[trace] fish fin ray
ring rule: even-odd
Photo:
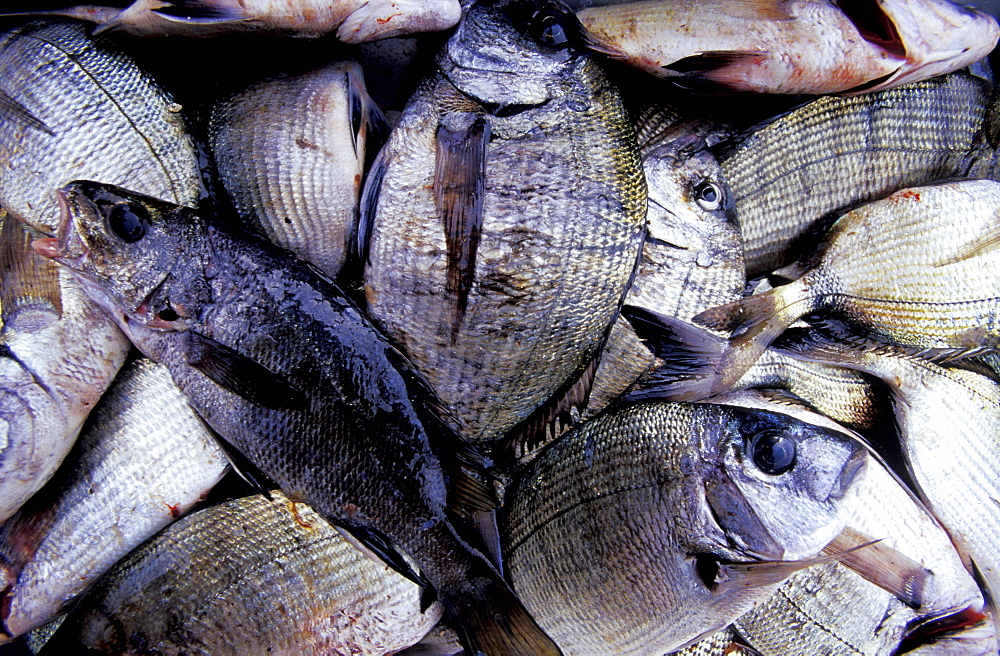
[[[41,234],[5,213],[0,221],[0,315],[4,322],[22,305],[39,300],[46,302],[61,316],[62,310],[62,294],[59,282],[59,271],[56,263],[41,256],[31,247],[31,242]]]
[[[484,207],[486,154],[492,125],[486,116],[477,116],[465,130],[452,130],[443,125],[438,127],[436,138],[437,149],[433,185],[435,202],[442,219],[447,243],[447,290],[454,300],[451,328],[453,339],[457,333],[467,307],[468,297],[475,275],[476,256],[481,232]]]
[[[187,363],[227,390],[245,399],[271,409],[301,409],[309,406],[309,398],[281,376],[246,356],[210,338],[189,330],[186,345]]]
[[[20,102],[4,91],[0,90],[0,116],[16,123],[20,123],[54,137],[56,133],[44,122],[36,116],[26,107]]]
[[[631,324],[636,334],[658,359],[657,366],[640,380],[640,385],[628,393],[629,399],[650,398],[661,398],[669,400],[688,401],[699,400],[710,395],[716,379],[716,372],[724,352],[728,345],[726,340],[690,323],[631,305],[625,305],[620,312]]]
[[[757,588],[769,585],[779,584],[796,572],[817,565],[842,561],[853,553],[871,546],[874,542],[862,543],[837,552],[795,561],[763,560],[744,562],[730,562],[716,559],[718,570],[715,579],[715,587],[723,586],[734,588]]]
[[[881,542],[875,542],[874,538],[847,526],[824,550],[825,553],[847,552],[839,562],[852,570],[873,584],[894,595],[902,602],[911,608],[920,608],[925,602],[924,595],[933,573],[922,565],[888,545]],[[847,550],[860,545],[868,545],[863,549],[846,552]]]
[[[417,572],[388,537],[373,527],[337,523],[336,527],[341,534],[345,533],[356,542],[373,554],[376,558],[401,575],[421,587],[433,589],[431,582],[421,573]]]
[[[374,160],[369,170],[361,195],[359,206],[359,214],[356,238],[353,242],[353,249],[355,258],[362,266],[367,263],[369,252],[370,241],[374,227],[375,218],[378,210],[378,201],[387,167],[386,160],[386,149],[383,147]]]
[[[742,79],[742,67],[760,63],[770,56],[770,52],[762,51],[717,50],[719,51],[705,51],[679,59],[662,67],[666,72],[694,80],[709,81],[731,87],[739,86]]]
[[[355,155],[359,155],[359,145],[362,140],[374,134],[388,134],[387,123],[383,113],[367,91],[362,74],[353,69],[349,69],[346,74],[349,103],[348,102],[349,116],[352,129],[352,139]]]
[[[1000,225],[992,228],[979,238],[972,242],[962,246],[957,252],[950,256],[933,262],[933,266],[940,267],[961,262],[968,259],[993,251],[1000,247]]]

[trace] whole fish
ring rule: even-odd
[[[210,432],[176,388],[167,369],[141,358],[127,365],[92,413],[73,451],[56,477],[0,529],[0,620],[6,635],[18,636],[52,619],[62,609],[126,553],[186,512],[221,479],[227,467],[227,458]]]
[[[509,487],[500,526],[508,573],[527,607],[567,654],[664,654],[727,625],[765,597],[794,570],[805,567],[843,528],[850,517],[845,510],[866,466],[866,449],[845,434],[810,425],[783,414],[711,404],[690,404],[651,400],[618,406],[582,424],[543,451],[519,480]]]
[[[36,254],[30,247],[31,241],[41,235],[0,210],[0,401],[0,511],[0,523],[9,518],[30,497],[48,481],[71,448],[87,416],[124,361],[129,349],[128,341],[111,320],[86,295],[72,275]]]
[[[376,110],[365,90],[361,67],[353,62],[335,62],[304,75],[263,81],[213,105],[209,130],[209,140],[221,181],[248,228],[312,263],[329,276],[336,277],[345,261],[349,243],[353,244],[368,128]]]
[[[419,587],[354,545],[307,505],[274,491],[270,500],[261,495],[237,499],[195,512],[168,527],[117,564],[73,610],[42,653],[77,653],[137,654],[142,653],[175,654],[188,653],[221,654],[259,653],[280,654],[350,654],[377,656],[394,652],[416,642],[441,616],[440,603],[421,612]]]
[[[556,1],[503,0],[474,3],[438,57],[438,70],[413,96],[368,177],[362,200],[362,235],[369,235],[364,284],[370,315],[408,355],[450,412],[444,419],[467,441],[490,443],[549,407],[539,407],[552,397],[554,407],[590,382],[588,371],[623,298],[641,246],[646,193],[634,133],[614,86],[580,46],[578,22],[568,8]]]
[[[937,348],[959,356],[1000,347],[1000,330],[997,325],[1000,295],[1000,250],[995,249],[999,232],[994,218],[1000,208],[1000,182],[968,180],[903,190],[859,208],[839,218],[812,259],[807,258],[784,271],[794,281],[757,295],[705,311],[693,320],[712,329],[731,331],[730,346],[715,368],[717,376],[707,384],[716,393],[729,388],[783,330],[803,315],[820,311],[842,318],[882,339],[917,349]]]
[[[437,595],[468,650],[489,654],[558,654],[558,650],[536,625],[495,569],[460,537],[445,510],[488,507],[489,497],[472,475],[463,476],[459,464],[445,470],[430,440],[448,456],[459,440],[438,426],[419,398],[428,398],[405,361],[333,283],[285,251],[245,234],[231,232],[211,216],[108,185],[79,181],[59,191],[65,210],[57,238],[37,240],[33,247],[69,268],[147,356],[167,367],[181,391],[205,422],[293,498],[304,500],[329,520],[339,524],[425,588],[425,602]],[[420,570],[418,574],[401,553],[410,554]]]
[[[761,1],[757,0],[647,0],[630,3],[582,9],[577,13],[595,49],[623,60],[655,76],[701,86],[710,83],[732,91],[767,93],[841,93],[893,76],[904,63],[904,47],[881,7],[882,3],[866,3],[864,11],[848,11],[853,3],[818,0]]]
[[[182,108],[127,55],[106,39],[89,38],[82,23],[41,21],[16,28],[0,37],[0,96],[6,96],[14,103],[13,107],[0,103],[0,170],[0,204],[14,216],[42,232],[53,235],[60,216],[55,190],[71,181],[83,178],[124,185],[174,203],[194,206],[203,190],[195,148],[180,112]],[[24,119],[25,112],[39,121],[40,126]]]
[[[970,653],[996,653],[996,636],[990,629],[982,633],[984,599],[943,527],[878,457],[870,460],[864,484],[848,501],[849,530],[837,538],[836,547],[847,547],[846,538],[865,543],[878,538],[878,544],[857,553],[874,565],[874,569],[850,560],[823,564],[792,574],[776,592],[733,623],[740,636],[761,654],[895,654],[904,640],[912,640],[931,625],[938,631],[952,629],[952,640],[962,639]],[[769,398],[765,393],[749,390],[715,397],[714,402],[785,413],[807,422],[836,429],[840,428],[822,415]],[[873,548],[888,552],[884,561],[868,552]]]
[[[234,32],[262,33],[303,37],[317,37],[335,32],[340,40],[350,43],[366,42],[404,34],[448,29],[458,22],[462,10],[458,0],[147,0],[137,0],[124,9],[97,5],[80,5],[66,9],[30,12],[22,15],[56,15],[88,21],[98,25],[97,33],[112,30],[143,37],[175,36],[211,37]]]
[[[981,79],[961,72],[889,90],[849,98],[823,97],[778,118],[748,136],[721,145],[716,149],[732,196],[745,247],[748,275],[754,276],[791,263],[805,250],[800,242],[809,239],[809,234],[825,227],[832,218],[863,203],[883,197],[897,190],[966,174],[981,139],[990,105],[990,86]]]
[[[817,330],[796,332],[800,342],[793,350],[798,356],[858,369],[882,379],[892,388],[895,417],[907,465],[922,497],[947,530],[972,571],[981,576],[990,599],[996,601],[1000,590],[1000,549],[995,538],[1000,526],[1000,489],[996,482],[1000,464],[1000,383],[974,372],[944,367],[890,345],[873,343],[841,327],[833,335]],[[993,614],[994,623],[1000,628],[995,606]]]
[[[700,136],[689,133],[660,142],[651,138],[643,152],[643,166],[648,188],[647,232],[637,270],[625,300],[626,304],[686,321],[703,310],[740,298],[746,282],[741,241],[732,210],[732,205],[719,165]],[[590,397],[584,416],[593,416],[634,383],[654,365],[652,353],[643,347],[625,317],[619,317],[613,327],[595,375]]]

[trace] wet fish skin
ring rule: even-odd
[[[572,14],[558,2],[536,4],[518,1],[474,4],[439,56],[439,72],[415,93],[368,178],[362,201],[363,234],[370,234],[365,290],[370,316],[403,348],[451,412],[445,419],[464,439],[480,443],[496,442],[560,390],[582,377],[600,345],[620,303],[637,258],[643,231],[645,188],[633,133],[615,88],[594,62],[576,49]]]
[[[848,320],[856,327],[884,340],[914,349],[934,348],[965,356],[1000,345],[1000,333],[997,329],[1000,263],[994,217],[1000,207],[1000,183],[988,180],[964,180],[902,190],[839,217],[813,260],[804,260],[786,273],[794,282],[699,314],[693,321],[715,329],[731,331],[730,346],[715,369],[723,372],[711,386],[716,393],[729,388],[780,333],[800,317],[819,310]]]
[[[734,200],[736,214],[745,243],[746,266],[751,277],[791,263],[804,253],[799,243],[822,222],[862,204],[905,188],[966,175],[973,159],[981,158],[984,150],[980,142],[990,104],[990,86],[976,77],[960,72],[888,90],[849,98],[823,97],[776,119],[755,131],[719,145],[716,150]]]
[[[60,10],[29,12],[19,15],[47,15],[62,16],[92,22],[98,26],[96,32],[115,31],[141,37],[187,36],[208,38],[235,32],[243,32],[304,37],[317,37],[332,33],[346,43],[361,43],[410,33],[443,30],[453,27],[461,16],[461,7],[458,0],[339,0],[333,1],[301,0],[137,0],[124,9],[94,5],[82,5]]]
[[[811,558],[833,538],[850,518],[842,509],[862,475],[867,455],[861,445],[836,432],[811,426],[784,415],[717,405],[646,401],[618,406],[579,426],[548,447],[509,489],[500,527],[508,572],[526,605],[567,654],[661,654],[681,647],[702,635],[725,626],[772,590],[790,571],[769,578],[763,571],[777,566],[764,562],[756,573],[738,573],[738,563],[756,559],[788,561]],[[797,442],[797,466],[781,475],[768,475],[750,463],[755,435],[773,430]]]
[[[240,653],[313,654],[345,653],[376,656],[392,653],[417,641],[442,615],[438,602],[421,613],[419,587],[350,542],[308,506],[274,490],[269,500],[259,495],[237,499],[193,513],[170,526],[118,563],[76,607],[45,648],[49,654],[72,648],[112,654],[163,653],[233,654]]]
[[[93,411],[73,451],[53,481],[18,512],[0,530],[0,620],[7,635],[18,636],[52,619],[55,615],[129,551],[186,512],[221,479],[227,468],[226,454],[174,384],[167,369],[141,358],[127,365]]]
[[[365,89],[361,67],[355,62],[334,62],[304,75],[263,81],[214,104],[209,129],[209,138],[219,175],[236,209],[245,220],[248,229],[297,254],[331,277],[337,277],[354,237],[368,126],[377,111]]]
[[[1000,521],[1000,493],[995,482],[1000,463],[996,441],[1000,419],[1000,386],[994,380],[970,371],[946,368],[922,358],[910,355],[898,347],[866,341],[855,332],[841,327],[831,334],[815,330],[801,334],[793,355],[859,369],[882,379],[892,388],[894,409],[900,440],[910,473],[928,507],[947,529],[967,565],[972,562],[984,580],[989,597],[994,600],[1000,587],[1000,551],[994,538]]]
[[[126,338],[86,295],[72,276],[33,252],[29,243],[40,235],[0,210],[0,381],[0,406],[4,438],[0,456],[0,523],[7,519],[52,476],[72,446],[87,415],[123,363],[130,347]]]
[[[925,622],[966,612],[982,617],[984,599],[943,527],[879,458],[870,457],[864,485],[847,502],[850,528],[864,536],[863,541],[878,539],[881,546],[890,547],[922,569],[926,577],[905,586],[913,596],[903,600],[840,563],[821,564],[792,574],[775,593],[734,622],[735,629],[754,649],[766,656],[792,653],[811,654],[844,653],[873,655],[895,653],[903,639]],[[748,390],[715,397],[713,402],[782,412],[815,425],[836,427],[835,423],[809,410],[773,400],[764,391]],[[996,651],[996,634],[980,638],[967,629],[958,635]],[[900,564],[878,563],[878,573],[886,576]],[[799,360],[803,365],[815,363]]]
[[[742,246],[727,188],[719,166],[704,140],[696,134],[683,133],[661,141],[651,138],[643,150],[643,168],[648,187],[647,232],[637,269],[625,300],[625,304],[687,321],[703,310],[741,298],[746,281]],[[613,327],[596,373],[584,417],[593,416],[655,366],[655,359],[628,324],[628,319],[620,316]],[[640,133],[648,131],[639,125]]]
[[[487,560],[463,541],[446,515],[449,500],[444,472],[423,423],[432,419],[419,405],[422,392],[404,360],[344,296],[335,285],[281,249],[244,234],[233,233],[195,211],[108,185],[79,181],[59,191],[65,210],[58,238],[37,240],[33,247],[71,269],[105,310],[112,313],[143,353],[168,367],[176,384],[205,422],[294,498],[307,501],[326,518],[381,547],[387,559],[397,548],[413,556],[422,573],[393,561],[416,580],[433,587],[468,648],[491,654],[559,654]],[[457,486],[457,471],[449,473],[453,491]]]
[[[598,51],[605,51],[657,77],[679,80],[681,84],[715,85],[730,91],[765,93],[839,93],[894,74],[903,63],[898,44],[892,43],[892,36],[880,43],[864,38],[850,16],[833,3],[811,0],[788,0],[784,2],[731,1],[685,2],[648,0],[620,5],[580,9],[578,15]]]
[[[125,184],[167,201],[194,206],[202,192],[197,156],[177,103],[137,66],[131,57],[116,49],[108,40],[89,38],[81,22],[39,21],[12,30],[0,38],[0,88],[48,127],[48,133],[18,120],[0,120],[0,159],[6,163],[0,170],[0,203],[13,215],[40,231],[52,235],[60,217],[54,190],[78,178]]]

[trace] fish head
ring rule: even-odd
[[[735,207],[723,177],[721,167],[701,136],[685,135],[660,145],[645,153],[643,165],[647,180],[649,208],[647,218],[650,237],[694,249],[700,248],[701,244],[688,245],[685,240],[695,235],[705,240],[712,238],[717,226],[727,224],[735,226]]]
[[[74,181],[56,191],[61,209],[61,217],[55,238],[37,239],[32,245],[39,254],[51,258],[70,269],[92,298],[124,327],[130,319],[160,329],[175,328],[184,320],[183,313],[177,311],[180,299],[172,299],[174,307],[164,314],[164,283],[178,267],[179,254],[184,252],[185,236],[196,224],[193,210],[112,185],[90,181]]]
[[[848,509],[866,470],[868,456],[863,444],[843,433],[807,423],[785,414],[730,406],[719,418],[702,449],[705,458],[704,493],[708,512],[727,546],[742,556],[767,560],[798,561],[814,557],[836,537],[850,519]]]
[[[583,30],[574,13],[564,4],[555,0],[480,0],[467,7],[457,29],[439,56],[438,64],[442,72],[454,86],[467,95],[484,104],[505,106],[542,104],[553,96],[553,81],[570,72],[575,62],[579,60],[583,45]]]

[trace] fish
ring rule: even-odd
[[[905,53],[906,62],[890,78],[858,91],[866,93],[883,90],[949,73],[973,64],[986,57],[995,48],[1000,37],[1000,26],[994,17],[973,7],[946,0],[877,0],[878,7],[891,22]],[[871,12],[877,15],[868,4],[852,0],[838,0],[837,5],[843,8],[851,7],[861,13]]]
[[[378,112],[365,89],[362,69],[356,62],[333,62],[301,76],[286,76],[257,83],[213,104],[208,130],[209,141],[219,177],[247,227],[310,262],[332,278],[337,278],[354,237],[368,131]]]
[[[626,305],[688,321],[703,310],[741,298],[746,284],[742,245],[729,194],[719,166],[703,138],[695,133],[683,133],[661,141],[651,137],[641,152],[648,191],[647,232],[637,270],[624,301]],[[628,318],[620,315],[613,327],[595,374],[587,407],[581,414],[585,418],[595,415],[656,365],[654,357],[631,328]],[[619,352],[609,352],[609,345],[615,345]]]
[[[729,347],[715,366],[716,376],[709,385],[715,393],[728,389],[744,373],[775,338],[800,317],[818,311],[844,320],[878,338],[916,350],[937,349],[954,357],[966,357],[1000,347],[996,319],[1000,294],[1000,254],[995,247],[997,229],[995,219],[1000,206],[1000,183],[989,180],[964,180],[902,190],[840,216],[815,254],[782,271],[793,281],[762,293],[702,312],[693,318],[694,323],[730,333]]]
[[[507,490],[499,528],[508,573],[524,603],[566,654],[664,654],[726,626],[771,593],[792,571],[807,566],[840,533],[851,517],[844,510],[863,481],[868,458],[866,448],[845,433],[811,425],[784,414],[728,406],[648,399],[616,406],[578,426],[545,449]]]
[[[71,274],[36,254],[29,245],[41,235],[0,210],[0,404],[3,439],[0,443],[0,524],[9,518],[54,475],[57,469],[73,445],[86,418],[123,363],[131,345],[113,322],[88,298]]]
[[[84,178],[126,185],[170,202],[194,206],[204,193],[196,150],[181,111],[182,107],[126,54],[106,38],[89,38],[82,23],[66,21],[36,21],[4,33],[0,38],[0,91],[46,126],[44,131],[0,107],[0,141],[0,204],[15,217],[47,235],[53,235],[61,214],[54,190],[76,179]]]
[[[822,97],[714,146],[733,199],[737,220],[744,240],[747,275],[753,277],[787,265],[803,255],[836,217],[864,203],[882,198],[901,189],[928,184],[940,180],[971,175],[972,167],[994,149],[982,138],[992,106],[990,84],[963,71],[891,89],[847,98]]]
[[[483,464],[435,419],[435,402],[409,364],[333,282],[283,249],[226,227],[224,218],[101,183],[76,181],[58,192],[64,211],[57,238],[35,240],[34,249],[70,270],[148,358],[164,365],[193,408],[218,435],[293,498],[310,504],[316,511],[351,534],[424,589],[424,606],[438,598],[469,651],[487,654],[559,654],[558,649],[536,624],[487,558],[462,537],[472,532],[451,519],[465,508],[488,510],[496,503],[475,473]],[[404,553],[417,562],[417,572]]]
[[[713,85],[729,92],[800,94],[826,94],[850,91],[893,76],[905,62],[905,48],[880,4],[867,3],[856,11],[848,11],[853,3],[816,0],[716,0],[702,1],[646,0],[624,4],[584,8],[576,12],[594,49],[636,67],[652,75],[702,90]]]
[[[857,369],[882,379],[892,389],[894,414],[907,467],[922,499],[947,530],[969,569],[982,578],[987,595],[995,603],[1000,586],[1000,551],[995,540],[1000,520],[1000,491],[996,483],[996,473],[1000,465],[996,440],[1000,432],[1000,383],[986,376],[959,368],[947,368],[893,345],[874,342],[846,325],[827,321],[823,326],[798,330],[785,348],[795,356]],[[992,606],[993,624],[1000,630],[997,613]]]
[[[64,9],[25,12],[11,15],[45,15],[66,17],[90,22],[96,25],[95,33],[114,31],[140,37],[214,37],[230,33],[244,32],[297,37],[317,37],[335,33],[338,39],[347,43],[367,42],[412,33],[451,29],[459,20],[462,11],[459,0],[348,0],[327,1],[310,0],[137,0],[124,9],[97,5],[80,5]]]
[[[171,525],[116,564],[76,606],[45,647],[42,654],[79,652],[115,654],[138,653],[196,653],[351,654],[381,656],[415,643],[442,615],[440,602],[421,612],[421,588],[358,547],[307,505],[276,491],[236,499],[194,512]]]
[[[850,499],[848,527],[824,552],[878,540],[874,546],[857,552],[867,563],[857,563],[848,558],[795,572],[770,596],[734,622],[734,630],[755,650],[763,655],[840,653],[873,654],[898,653],[903,642],[927,632],[928,626],[947,627],[963,636],[966,646],[977,645],[985,652],[996,652],[996,635],[977,636],[985,619],[984,598],[943,527],[882,459],[871,453],[864,483]],[[770,398],[764,390],[747,390],[714,397],[713,402],[785,413],[811,424],[843,431],[841,426],[813,410]],[[885,559],[871,552],[874,547],[884,553]]]
[[[585,397],[595,358],[620,305],[637,262],[644,232],[646,189],[632,126],[616,89],[578,41],[579,26],[569,9],[555,1],[504,0],[471,4],[463,21],[438,55],[437,68],[412,97],[373,165],[363,190],[359,250],[365,261],[364,292],[370,317],[405,352],[449,411],[441,418],[468,443],[490,446],[516,435],[530,433]]]
[[[139,357],[126,365],[91,414],[75,446],[54,479],[0,529],[0,625],[8,636],[19,636],[51,620],[111,566],[139,544],[188,511],[217,484],[228,468],[226,453],[177,389],[166,368]]]

